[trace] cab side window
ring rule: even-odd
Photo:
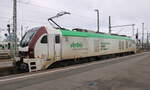
[[[55,37],[55,42],[56,44],[60,43],[60,37],[61,36],[57,35]]]
[[[47,42],[47,35],[46,35],[42,37],[41,42],[43,44],[47,44],[48,40]]]

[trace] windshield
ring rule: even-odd
[[[34,28],[30,30],[25,34],[20,43],[20,46],[23,47],[28,46],[29,43],[32,38],[36,32],[39,28]]]

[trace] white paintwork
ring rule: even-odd
[[[55,48],[54,46],[55,50],[55,60],[60,60],[61,58],[61,45],[60,44],[56,44],[55,42]]]
[[[19,51],[28,52],[29,46],[27,46],[25,47],[21,48],[23,47],[19,47]]]
[[[54,47],[54,43],[55,45],[54,38],[54,34],[49,34],[48,37],[48,47],[49,45],[48,51],[49,55],[48,56],[50,60],[54,60],[55,59],[54,54],[55,54],[54,50],[55,52]]]
[[[24,63],[27,63],[29,66],[29,72],[41,70],[43,69],[43,64],[45,60],[43,59],[39,59],[35,58],[37,59],[24,59]],[[32,66],[35,66],[37,68],[35,69],[31,69]],[[35,65],[31,65],[31,62],[35,62]]]

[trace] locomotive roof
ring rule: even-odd
[[[73,31],[65,29],[60,29],[60,31],[61,31],[63,36],[69,36],[82,37],[88,37],[99,38],[110,39],[114,39],[127,40],[133,40],[131,38],[123,36],[110,35],[106,34],[96,33],[85,32]]]

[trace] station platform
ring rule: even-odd
[[[103,61],[94,62],[86,64],[80,65],[72,66],[61,68],[50,70],[39,72],[24,74],[14,75],[0,78],[0,90],[150,90],[150,52],[146,52],[138,54],[122,57],[120,57]]]
[[[12,67],[13,66],[12,61],[13,60],[7,59],[1,59],[0,62],[0,68],[7,67]]]

